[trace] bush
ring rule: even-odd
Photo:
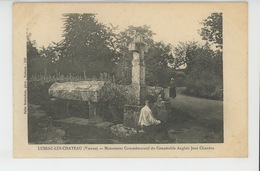
[[[46,82],[36,81],[34,82],[28,82],[28,102],[31,104],[42,105],[48,103],[50,101],[50,97],[48,93],[48,90],[53,83],[54,82]]]
[[[178,70],[173,72],[173,77],[175,80],[177,87],[185,87],[186,85],[185,79],[186,77],[185,70]]]
[[[109,106],[109,110],[111,111],[113,119],[111,120],[115,123],[122,123],[123,121],[124,110],[124,106],[127,102],[126,94],[125,90],[126,91],[124,86],[116,85],[117,84],[112,84],[114,93],[115,93],[114,97],[108,101]]]
[[[204,77],[195,80],[189,76],[187,77],[186,82],[186,89],[184,92],[185,94],[203,98],[207,98],[211,99],[222,100],[223,98],[223,84],[221,79],[214,75],[213,76],[212,74],[210,79],[205,79]]]
[[[222,57],[222,53],[218,52],[215,52],[209,49],[205,48],[200,48],[202,49],[197,50],[198,52],[196,56],[193,56],[191,63],[188,66],[186,80],[186,86],[187,88],[185,92],[186,94],[205,98],[216,99],[220,100],[223,99],[223,74]]]

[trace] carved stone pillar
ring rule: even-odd
[[[135,104],[140,105],[143,103],[145,96],[145,89],[146,91],[145,85],[146,87],[145,80],[145,67],[144,52],[147,52],[148,48],[148,47],[139,37],[138,41],[136,38],[132,43],[129,44],[129,50],[133,52],[132,67],[132,81],[131,85],[133,89],[133,92],[135,100]]]

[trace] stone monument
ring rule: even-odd
[[[133,54],[132,65],[132,77],[131,86],[133,90],[134,98],[134,104],[138,105],[142,105],[143,100],[144,101],[146,89],[145,78],[145,64],[144,53],[148,51],[148,45],[144,42],[143,41],[141,36],[137,36],[129,45],[129,52],[130,50]]]
[[[110,83],[111,82],[101,81],[82,81],[78,82],[74,82],[54,83],[49,89],[49,95],[54,98],[61,99],[65,104],[61,106],[63,108],[67,108],[65,112],[63,117],[75,117],[75,111],[70,111],[69,107],[72,101],[73,102],[74,101],[83,103],[84,106],[87,106],[88,110],[89,111],[84,111],[81,115],[81,117],[89,119],[95,121],[103,121],[103,118],[105,114],[103,110],[104,102],[108,101],[112,98],[114,97],[113,89]]]
[[[134,40],[130,43],[128,47],[129,51],[131,51],[133,55],[132,62],[132,77],[131,84],[128,88],[131,93],[132,102],[131,105],[125,105],[124,108],[124,125],[130,127],[136,127],[138,122],[140,111],[144,103],[144,99],[146,94],[145,73],[145,64],[144,53],[148,51],[148,46],[143,40],[141,36],[136,36]]]
[[[132,99],[131,103],[128,104],[124,106],[124,121],[123,125],[127,127],[129,127],[136,128],[138,123],[140,113],[141,109],[144,105],[145,97],[147,95],[151,95],[158,96],[164,89],[160,87],[152,87],[146,86],[145,79],[145,58],[144,54],[148,51],[148,45],[144,42],[142,36],[138,36],[129,44],[128,48],[130,52],[131,51],[133,56],[132,61],[132,80],[131,84],[128,88],[128,89],[131,94],[127,95]],[[169,101],[160,101],[162,102],[157,101],[156,104],[157,110],[153,112],[155,112],[160,120],[165,121],[166,121],[168,116],[169,110]]]

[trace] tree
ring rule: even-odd
[[[146,77],[146,84],[150,86],[161,86],[165,87],[168,83],[170,75],[172,71],[168,66],[169,63],[172,62],[172,57],[171,50],[172,48],[170,44],[165,44],[162,42],[154,42],[153,37],[155,34],[150,28],[150,27],[145,25],[143,26],[130,26],[124,31],[120,32],[118,39],[118,45],[120,57],[118,62],[116,66],[116,79],[119,84],[131,84],[131,71],[132,52],[128,52],[128,45],[133,41],[136,36],[141,37],[144,42],[149,46],[148,52],[145,53]]]
[[[59,65],[59,60],[61,56],[62,48],[59,41],[59,43],[52,42],[52,44],[51,44],[46,47],[41,47],[39,51],[41,58],[43,58],[47,60],[47,66],[48,74],[53,76],[54,75],[59,75],[59,70],[60,72]]]
[[[111,43],[112,37],[108,28],[104,25],[96,20],[95,14],[63,14],[64,25],[62,46],[63,48],[61,56],[60,61],[63,67],[63,73],[73,73],[77,75],[92,76],[99,76],[99,74],[104,72],[111,73],[113,68],[113,59],[115,56],[115,52],[113,48]]]
[[[149,26],[143,25],[145,26],[133,26],[131,25],[125,30],[119,33],[117,37],[117,42],[115,46],[117,50],[118,54],[117,55],[118,59],[116,62],[116,79],[117,83],[122,84],[130,84],[131,82],[131,68],[132,54],[128,49],[128,45],[133,41],[136,36],[140,36],[142,37],[144,42],[151,46],[154,42],[152,38],[152,36],[156,34],[151,30]]]
[[[39,53],[37,48],[36,47],[36,42],[32,40],[31,39],[31,33],[27,32],[26,39],[27,37],[27,58],[29,61],[34,58],[39,56]]]
[[[188,41],[184,42],[180,42],[175,46],[173,48],[173,58],[171,62],[171,67],[174,69],[178,69],[182,66],[186,66],[187,71],[189,69],[189,65],[192,63],[193,57],[197,55],[198,51],[197,50],[203,46],[198,43],[199,42],[193,41]]]
[[[203,28],[201,28],[201,30],[199,32],[203,39],[203,40],[207,40],[208,42],[212,43],[218,48],[222,51],[223,39],[222,31],[223,27],[222,24],[223,20],[222,13],[212,13],[212,14],[202,21]]]
[[[187,73],[186,82],[187,89],[186,92],[191,95],[208,98],[219,99],[221,99],[223,94],[219,94],[220,92],[223,88],[223,82],[222,61],[221,57],[219,55],[218,51],[213,51],[209,46],[205,45],[200,48],[196,49],[196,54],[193,58],[192,62],[189,67],[189,69]]]
[[[185,71],[186,75],[185,83],[187,88],[186,91],[187,94],[202,97],[210,98],[219,99],[223,98],[223,76],[222,53],[222,46],[223,42],[222,35],[222,13],[213,13],[201,22],[202,27],[199,31],[199,33],[206,42],[204,45],[198,44],[198,42],[191,41],[187,42],[181,42],[173,48],[174,58],[172,64],[172,68],[178,68],[185,63],[186,67]],[[216,46],[214,49],[212,45]]]
[[[174,62],[177,61],[177,65],[174,63],[177,67],[184,63],[186,64],[185,73],[186,73],[185,80],[186,88],[187,86],[186,92],[187,94],[206,98],[221,99],[224,95],[220,93],[223,87],[223,80],[222,57],[222,52],[218,51],[215,51],[211,49],[209,44],[201,45],[196,42],[182,42],[177,45],[179,46],[174,47]]]
[[[149,26],[146,25],[142,26],[134,26],[130,25],[125,31],[121,32],[119,36],[120,38],[120,42],[122,46],[127,47],[129,43],[131,43],[134,39],[135,37],[140,36],[142,37],[143,41],[149,45],[150,45],[154,42],[152,38],[155,33],[151,30]]]
[[[170,44],[165,44],[162,42],[156,42],[152,44],[151,44],[149,48],[148,52],[145,57],[146,71],[146,84],[152,86],[156,86],[167,87],[168,84],[171,76],[172,76],[172,69],[168,66],[170,62],[172,62],[173,57],[171,52],[172,48]]]
[[[27,32],[27,64],[28,66],[27,75],[29,79],[32,75],[39,74],[47,74],[47,62],[46,58],[42,58],[37,48],[36,47],[36,42],[32,40],[31,39],[31,33]]]

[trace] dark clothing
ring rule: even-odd
[[[169,85],[170,89],[169,92],[170,90],[170,98],[175,98],[176,96],[176,84],[174,80],[172,80]]]
[[[176,96],[176,88],[174,87],[170,87],[170,96],[171,98],[175,98]]]

